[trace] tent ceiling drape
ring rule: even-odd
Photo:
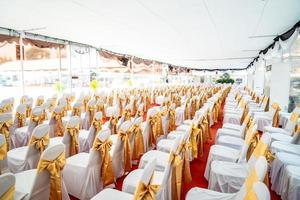
[[[265,48],[272,43],[275,36],[281,34],[295,24],[300,18],[300,0],[279,0],[273,1],[263,0],[201,0],[164,0],[135,0],[119,1],[115,0],[107,1],[85,0],[87,1],[71,0],[60,1],[56,0],[49,1],[27,0],[20,1],[12,0],[1,0],[0,5],[0,26],[20,30],[45,27],[45,29],[31,32],[83,43],[121,53],[128,54],[147,59],[151,59],[194,68],[245,68],[257,56],[259,51]]]

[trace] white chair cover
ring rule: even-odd
[[[93,123],[88,130],[82,129],[79,132],[79,146],[80,152],[88,152],[91,147],[92,147],[93,143],[94,140],[97,134],[96,131],[95,126],[94,128]],[[102,122],[102,112],[98,112],[95,114],[95,118],[97,121],[101,120]]]
[[[211,170],[209,180],[209,184],[208,188],[212,190],[228,193],[234,192],[238,191],[244,182],[246,177],[248,176],[251,169],[256,168],[258,161],[254,155],[251,155],[251,156],[247,163],[234,163],[223,161],[213,161],[211,164]],[[266,136],[265,136],[260,139],[266,144],[269,145],[270,143],[270,138]],[[265,171],[268,168],[266,167]]]
[[[36,200],[45,199],[49,199],[50,189],[50,176],[48,171],[44,170],[38,174],[37,169],[32,169],[15,174],[16,180],[16,184],[15,188],[16,192],[15,195],[15,199],[22,199],[20,198],[25,196],[24,200],[25,199]],[[51,161],[56,159],[60,154],[64,152],[65,148],[63,144],[59,144],[57,145],[51,146],[46,149],[41,156],[41,159]],[[62,180],[62,199],[65,200],[69,200],[69,196],[66,189],[63,179]]]

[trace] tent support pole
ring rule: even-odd
[[[22,85],[22,92],[24,96],[25,93],[25,86],[24,71],[24,61],[23,48],[24,50],[23,45],[23,41],[24,33],[22,33],[21,32],[19,41],[20,51],[20,61],[21,69]]]

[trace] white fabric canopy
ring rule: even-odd
[[[18,1],[14,0],[1,0],[0,5],[0,27],[4,27],[19,30],[25,30],[45,27],[42,29],[31,32],[87,44],[121,53],[133,55],[147,59],[152,59],[182,66],[201,68],[244,68],[258,55],[258,51],[268,46],[276,35],[281,34],[293,26],[300,18],[300,0],[261,1],[245,0],[234,0],[230,1],[224,0],[216,1],[200,0],[167,0],[163,1],[157,0],[135,0],[119,1],[115,0],[107,1],[88,0],[84,1],[76,0],[66,0],[62,1],[56,0],[47,1],[29,0]],[[267,36],[269,37],[254,37],[252,36]]]

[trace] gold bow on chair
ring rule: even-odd
[[[72,108],[71,104],[72,100],[71,98],[66,98],[66,104],[67,102],[66,109],[67,110],[71,110]]]
[[[121,140],[123,143],[123,153],[124,159],[123,157],[124,161],[124,170],[125,172],[129,172],[130,171],[132,166],[131,161],[131,149],[129,141],[129,137],[128,133],[123,131],[124,130],[120,130],[118,134],[118,136]]]
[[[98,133],[102,128],[102,119],[98,120],[95,118],[94,119],[92,123],[93,126],[95,130],[95,133]]]
[[[79,133],[79,124],[75,127],[67,127],[67,134],[68,132],[71,138],[71,142],[70,144],[69,155],[71,156],[77,154],[79,151],[78,135]]]
[[[198,156],[198,149],[199,135],[201,138],[201,130],[196,127],[198,126],[193,124],[190,131],[190,142],[192,150],[192,154],[193,158],[197,158]],[[201,144],[200,148],[200,152],[203,147]]]
[[[132,137],[134,141],[132,152],[132,160],[138,160],[140,156],[144,153],[144,142],[142,132],[142,128],[141,130],[140,124],[135,124],[130,128],[129,133],[130,131],[130,137]]]
[[[156,131],[157,136],[155,137],[158,137],[162,135],[164,135],[162,124],[162,118],[161,116],[165,114],[163,112],[159,112],[156,114],[157,132]]]
[[[149,185],[145,185],[142,181],[140,181],[134,195],[133,199],[136,200],[155,200],[156,198],[156,193],[157,193],[159,189],[159,185],[151,185],[151,183],[152,177]]]
[[[44,99],[40,98],[38,98],[36,102],[36,106],[40,106],[44,103]]]
[[[26,114],[21,113],[17,112],[16,111],[16,115],[15,118],[18,119],[18,128],[23,127],[25,124]]]
[[[273,103],[275,104],[272,104],[272,108],[275,109],[275,113],[273,117],[273,127],[279,127],[279,111],[281,110],[278,104],[277,103]]]
[[[31,123],[32,122],[35,122],[37,125],[42,124],[45,119],[46,113],[41,113],[43,114],[37,115],[32,114],[30,118]]]
[[[0,133],[4,134],[6,141],[7,152],[9,150],[10,138],[10,132],[9,130],[13,123],[12,120],[9,120],[5,122],[0,122]]]
[[[56,136],[62,136],[63,134],[63,132],[64,128],[63,130],[62,117],[62,113],[58,113],[54,112],[53,111],[52,118],[54,118],[56,122]]]
[[[32,110],[31,106],[28,106],[27,104],[26,109],[26,117],[30,117]]]
[[[129,109],[125,109],[124,114],[124,121],[131,120],[131,110]]]
[[[81,117],[81,107],[73,107],[72,112],[72,116],[76,116]]]
[[[89,122],[89,127],[90,127],[94,118],[95,112],[95,107],[93,106],[88,106],[89,118],[90,119]]]
[[[143,117],[144,113],[144,111],[142,110],[138,110],[136,116],[139,117]]]
[[[156,145],[157,129],[157,119],[155,115],[151,116],[149,118],[149,146],[151,147],[153,145],[155,146]]]
[[[185,183],[187,183],[191,182],[192,178],[190,169],[190,165],[189,154],[190,146],[188,142],[184,141],[182,142],[181,142],[177,150],[177,154],[179,155],[181,154],[183,158],[183,170],[182,168],[183,174],[183,179]]]
[[[110,121],[110,125],[112,133],[112,134],[116,134],[117,132],[117,126],[119,119],[120,118],[116,116],[112,116],[109,121]]]
[[[114,175],[112,163],[112,159],[110,155],[110,150],[112,145],[112,141],[109,139],[103,142],[98,138],[96,138],[93,145],[93,149],[99,151],[100,153],[102,163],[101,168],[101,177],[103,181],[103,185],[106,186],[110,184],[114,183]]]
[[[49,144],[49,133],[45,134],[42,138],[37,138],[32,135],[30,140],[29,145],[34,145],[37,150],[41,153],[46,149]]]
[[[176,129],[175,118],[175,111],[174,109],[170,109],[169,112],[169,120],[168,133],[169,133],[174,130]]]
[[[15,189],[15,185],[11,186],[1,197],[0,195],[0,200],[13,200],[14,199]]]
[[[192,119],[195,115],[196,109],[196,99],[192,99],[191,102],[191,117]]]
[[[172,167],[171,187],[172,195],[172,200],[180,200],[181,195],[182,179],[182,173],[183,161],[177,153],[171,152],[170,154],[169,161]]]
[[[65,164],[65,152],[62,152],[56,159],[51,161],[49,160],[40,160],[37,169],[38,173],[43,172],[41,171],[46,170],[49,172],[50,176],[50,194],[49,199],[58,200],[62,200],[62,190],[61,183],[62,181],[61,172]]]

